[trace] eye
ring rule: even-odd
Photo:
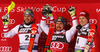
[[[60,23],[60,25],[63,25],[63,23]]]
[[[86,18],[81,18],[84,19]]]
[[[26,17],[25,15],[24,17]]]
[[[80,16],[79,19],[82,19]]]

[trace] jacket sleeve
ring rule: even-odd
[[[19,26],[21,25],[18,25],[9,31],[9,29],[7,25],[6,26],[5,25],[3,29],[4,35],[4,37],[11,37],[17,34],[18,32]]]
[[[66,38],[68,42],[70,42],[72,38],[72,37],[76,32],[77,31],[76,27],[78,24],[78,22],[76,16],[73,16],[72,19],[73,26],[69,29],[71,30],[67,30],[66,33]]]
[[[49,29],[48,25],[46,25],[46,17],[42,16],[42,21],[41,19],[40,25],[43,31],[48,35]],[[50,22],[55,22],[52,20],[54,20],[53,16],[50,17]]]

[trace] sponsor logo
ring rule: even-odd
[[[36,30],[32,30],[32,34],[36,34],[37,31]]]
[[[56,40],[58,38],[64,38],[64,36],[54,36],[53,35],[52,40]]]
[[[51,48],[63,49],[64,48],[64,44],[61,42],[52,42],[51,45],[50,49]]]
[[[26,33],[30,30],[31,32],[31,28],[22,28],[18,31],[21,33]]]
[[[13,38],[13,36],[9,37],[7,34],[8,37],[4,37],[4,33],[2,33],[1,36],[3,38]],[[6,39],[2,39],[2,41],[4,40]]]
[[[95,30],[94,29],[90,29],[90,36],[93,37]],[[91,31],[92,31],[92,32],[91,33]]]
[[[37,28],[36,27],[32,27],[32,34],[36,34],[37,30]]]
[[[94,29],[90,29],[88,41],[91,42],[95,33],[94,34],[95,30]]]
[[[12,24],[16,23],[15,22],[15,19],[9,19],[9,23]]]
[[[100,11],[100,9],[97,8],[96,11],[98,14]]]
[[[0,48],[0,52],[11,52],[12,51],[12,47],[10,46],[1,46]]]
[[[91,24],[97,24],[97,20],[95,19],[90,19],[89,22]]]
[[[58,19],[58,21],[61,21],[61,19]]]

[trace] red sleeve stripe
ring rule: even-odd
[[[72,21],[76,19],[78,18],[73,18]]]
[[[46,19],[47,18],[42,16],[42,19]]]
[[[8,29],[3,29],[4,32],[10,30]]]
[[[5,29],[9,29],[7,28],[2,28]]]
[[[42,20],[45,21],[46,19],[46,17],[42,16]]]
[[[9,31],[3,31],[3,33],[7,33]]]
[[[88,36],[83,36],[83,35],[80,35],[80,37],[82,37],[88,39]],[[78,35],[79,36],[79,35]]]

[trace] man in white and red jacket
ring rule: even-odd
[[[76,9],[74,7],[70,7],[70,9],[68,11],[71,15],[73,26],[68,30],[66,32],[64,28],[66,23],[65,21],[66,19],[65,18],[61,16],[56,19],[55,26],[55,31],[52,33],[54,33],[52,37],[50,48],[51,52],[67,52],[68,47],[72,37],[75,33],[76,31],[76,27],[78,24],[75,14]],[[47,20],[46,16],[43,16],[41,21],[40,25],[43,31],[48,35],[49,29],[49,28],[46,24],[46,18]],[[51,20],[53,20],[54,19],[52,15],[52,13],[48,13],[51,14],[50,19]],[[66,28],[67,28],[67,27],[66,26]]]
[[[8,23],[9,25],[9,17],[5,15],[6,16],[1,17],[3,18],[4,30],[3,28],[4,36],[5,37],[11,37],[16,35],[17,34],[18,34],[20,43],[19,48],[19,52],[28,52],[28,48],[31,35],[32,25],[33,24],[34,24],[39,27],[37,27],[37,32],[35,38],[32,50],[32,52],[38,52],[38,43],[39,35],[40,35],[42,31],[40,27],[41,26],[36,25],[34,22],[33,20],[32,22],[33,16],[33,11],[30,9],[26,9],[24,12],[24,19],[23,24],[20,24],[14,27],[13,29],[9,30],[8,25],[9,27]]]

